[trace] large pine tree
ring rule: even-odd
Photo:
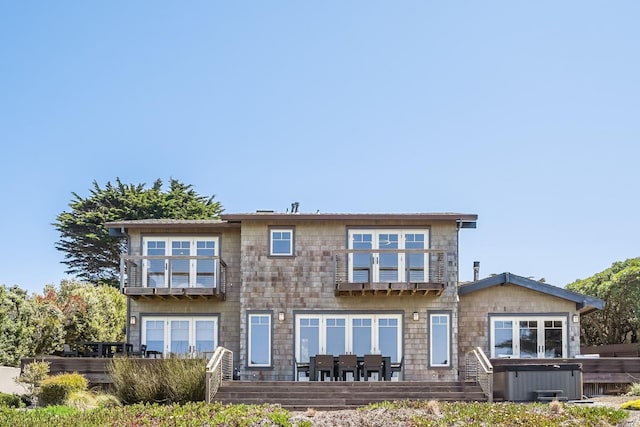
[[[84,198],[73,192],[74,199],[69,203],[70,211],[60,213],[53,224],[62,236],[55,247],[66,254],[63,263],[68,266],[66,273],[95,284],[107,284],[118,287],[119,279],[119,259],[126,243],[123,238],[110,236],[105,226],[105,222],[144,219],[217,219],[223,211],[221,204],[214,200],[214,196],[208,197],[198,195],[191,186],[171,178],[168,191],[163,192],[161,179],[156,180],[151,188],[145,188],[145,184],[123,184],[118,177],[114,186],[109,181],[102,189],[95,180],[89,196]]]

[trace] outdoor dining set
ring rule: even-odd
[[[391,357],[378,354],[371,354],[360,356],[353,354],[345,354],[336,356],[328,354],[320,354],[313,356],[309,356],[309,363],[296,363],[297,375],[303,374],[310,381],[345,381],[349,380],[358,381],[362,380],[369,381],[375,373],[375,378],[379,381],[390,381],[394,372],[400,373],[402,368],[402,361],[395,363],[391,363]]]
[[[148,350],[146,345],[141,345],[139,350],[133,351],[133,344],[122,342],[96,341],[83,341],[73,344],[63,344],[63,357],[101,357],[110,358],[120,356],[141,357],[162,358],[162,352]]]

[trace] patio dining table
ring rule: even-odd
[[[391,381],[392,372],[391,365],[391,356],[383,356],[382,378],[384,378],[384,381]],[[309,381],[316,381],[315,356],[310,356],[309,367]],[[337,379],[338,365],[339,356],[334,356],[335,376],[333,379],[334,381]],[[364,356],[357,356],[357,359],[359,367],[362,367],[364,360]]]
[[[105,357],[110,358],[117,354],[126,354],[126,343],[122,342],[96,341],[82,341],[77,343],[76,348],[80,349],[79,354],[86,357]]]

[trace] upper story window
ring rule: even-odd
[[[294,242],[295,230],[291,227],[286,228],[270,228],[269,233],[269,256],[294,256]]]
[[[216,278],[219,262],[218,258],[219,242],[218,237],[183,236],[179,237],[164,237],[154,236],[143,238],[143,253],[145,257],[143,261],[143,286],[157,288],[169,287],[174,288],[200,287],[211,288],[216,286]]]
[[[429,229],[350,229],[348,233],[348,249],[353,250],[349,255],[349,282],[427,282],[429,278],[429,256],[426,250],[429,249]]]

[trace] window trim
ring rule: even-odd
[[[377,311],[320,311],[316,312],[300,311],[294,313],[294,353],[297,361],[306,361],[300,351],[300,339],[301,335],[300,326],[300,319],[319,319],[319,337],[318,348],[320,353],[325,353],[327,345],[326,326],[326,320],[331,319],[344,318],[346,321],[345,338],[346,352],[351,352],[353,343],[353,319],[372,319],[371,332],[371,337],[372,353],[376,353],[380,352],[380,319],[393,319],[397,321],[397,328],[398,334],[396,344],[397,350],[397,355],[391,355],[392,361],[398,361],[402,359],[404,352],[404,336],[405,332],[404,313],[395,311],[391,312]]]
[[[291,258],[295,257],[295,226],[269,226],[268,231],[268,256],[276,258]],[[290,249],[288,253],[275,253],[273,245],[274,241],[274,233],[279,232],[285,232],[287,231],[291,233]]]
[[[428,360],[428,366],[435,368],[452,368],[452,359],[451,361],[452,353],[452,312],[448,310],[427,310],[427,320],[428,324],[427,328],[428,332],[429,355]],[[447,339],[446,347],[447,353],[447,364],[439,364],[433,363],[433,350],[434,346],[433,339],[433,328],[434,324],[432,320],[434,316],[445,316],[447,319],[447,331],[446,335]]]
[[[171,313],[139,313],[141,329],[140,328],[139,344],[146,344],[147,339],[147,334],[146,321],[160,321],[164,322],[163,333],[163,346],[162,353],[166,356],[170,351],[166,349],[171,345],[171,330],[168,324],[173,320],[185,320],[189,322],[189,346],[196,346],[196,335],[195,322],[200,320],[209,321],[214,321],[215,329],[213,339],[213,351],[219,346],[220,324],[220,314],[214,313],[193,314]],[[189,355],[194,353],[185,353]]]
[[[248,311],[246,320],[247,322],[247,341],[246,364],[247,368],[260,369],[269,368],[273,367],[273,315],[273,311],[269,310],[257,310],[255,311]],[[267,343],[268,347],[267,352],[268,362],[264,364],[251,363],[252,346],[251,344],[252,330],[252,326],[251,321],[252,317],[262,317],[267,316],[269,323],[268,328],[269,334]]]
[[[520,345],[514,339],[512,345],[512,354],[507,356],[495,356],[495,331],[494,326],[496,321],[512,321],[514,326],[512,332],[512,337],[519,336],[520,328],[519,324],[521,320],[525,320],[529,321],[533,320],[542,321],[543,323],[536,328],[543,333],[538,335],[539,341],[544,341],[544,333],[545,329],[544,325],[544,321],[562,321],[562,356],[559,358],[567,358],[569,354],[570,337],[569,336],[570,332],[569,313],[488,313],[488,354],[490,358],[498,358],[502,357],[522,359]],[[550,358],[542,357],[549,360],[558,359],[554,357]]]

